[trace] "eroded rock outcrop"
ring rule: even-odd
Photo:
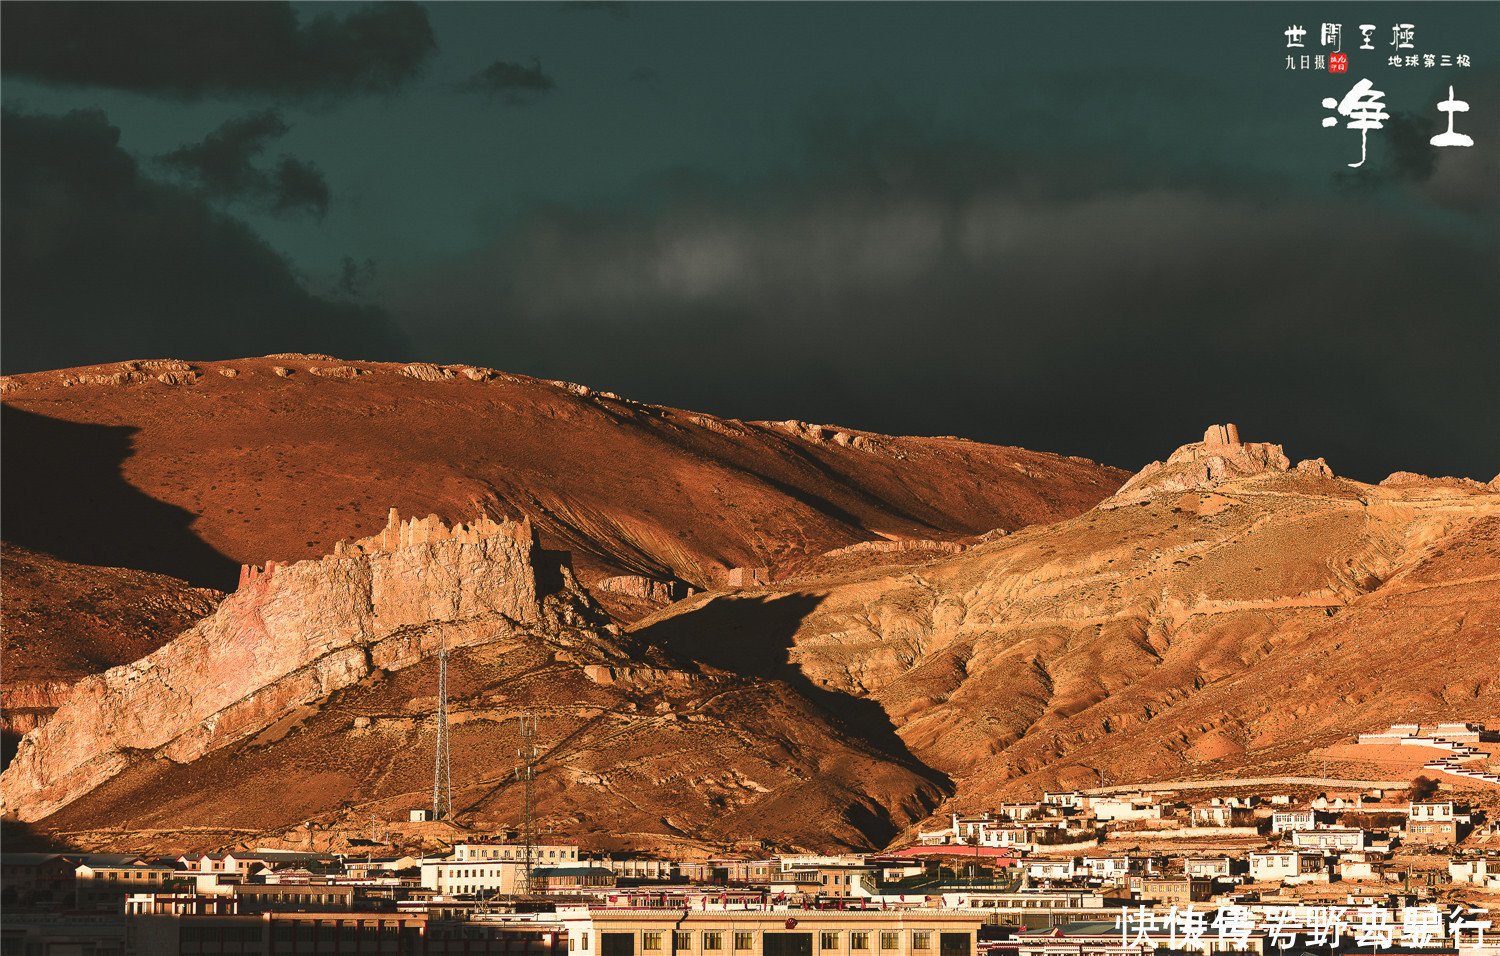
[[[911,551],[936,551],[954,554],[965,551],[965,545],[958,542],[926,539],[897,538],[862,541],[855,544],[825,552],[823,557],[833,557],[852,554],[871,553],[893,553]]]
[[[682,582],[662,580],[641,575],[621,575],[602,579],[596,582],[594,586],[601,590],[637,598],[651,603],[668,604],[687,596],[693,591]]]
[[[0,731],[16,734],[24,734],[44,724],[69,693],[73,685],[72,681],[64,679],[44,679],[26,680],[9,680],[0,690]]]
[[[450,529],[433,517],[401,523],[393,513],[387,529],[320,559],[243,570],[240,587],[214,613],[171,642],[138,661],[81,680],[61,703],[51,721],[24,737],[14,761],[0,778],[5,811],[28,821],[42,818],[110,779],[146,753],[183,763],[258,731],[277,715],[358,682],[374,671],[407,667],[440,648],[481,644],[524,628],[543,628],[573,618],[586,600],[566,572],[559,600],[546,601],[538,594],[533,533],[529,523],[481,521]]]
[[[400,371],[402,375],[423,381],[444,381],[454,377],[454,372],[446,367],[423,363],[415,363],[403,367]]]
[[[1111,507],[1138,502],[1157,493],[1190,491],[1214,486],[1221,481],[1274,471],[1286,472],[1291,464],[1279,444],[1241,442],[1236,424],[1209,426],[1202,441],[1181,446],[1164,462],[1157,461],[1147,465],[1101,507]],[[1320,472],[1332,477],[1325,464]]]

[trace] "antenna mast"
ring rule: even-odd
[[[439,703],[437,717],[438,724],[435,751],[435,762],[432,799],[433,803],[433,820],[440,820],[452,814],[447,677],[448,652],[445,641],[438,654],[439,668]]]

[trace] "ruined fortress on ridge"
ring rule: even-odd
[[[529,519],[524,517],[518,522],[506,520],[496,522],[484,514],[469,524],[458,523],[449,528],[436,514],[401,521],[397,507],[390,507],[387,524],[379,533],[357,540],[341,540],[334,546],[333,557],[349,557],[393,551],[413,546],[455,541],[472,544],[503,534],[523,543],[534,544],[534,537]],[[271,579],[276,568],[276,561],[267,561],[264,566],[242,565],[237,590],[247,585]]]

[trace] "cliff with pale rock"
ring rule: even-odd
[[[564,571],[559,594],[548,601],[538,594],[533,533],[528,523],[482,521],[450,530],[432,517],[402,524],[393,513],[386,530],[320,559],[242,571],[240,588],[207,617],[174,640],[140,660],[81,680],[61,703],[50,722],[26,735],[0,781],[5,811],[28,821],[44,817],[112,778],[148,752],[182,764],[259,731],[280,714],[380,672],[409,666],[440,649],[482,644],[527,629],[575,621],[587,602]]]

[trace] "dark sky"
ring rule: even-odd
[[[1399,470],[1493,478],[1500,460],[1500,3],[822,3],[76,4],[0,3],[3,369],[10,373],[148,357],[209,359],[312,350],[351,358],[464,362],[574,381],[648,401],[755,419],[798,418],[900,434],[952,434],[1141,467],[1221,421],[1365,481]],[[1341,98],[1367,78],[1385,109],[1359,168],[1361,133],[1321,101]],[[1323,22],[1339,23],[1349,72],[1301,68],[1301,57],[1327,56]],[[1470,109],[1453,117],[1473,146],[1434,147],[1450,85]],[[1376,25],[1364,52],[1359,24]]]

